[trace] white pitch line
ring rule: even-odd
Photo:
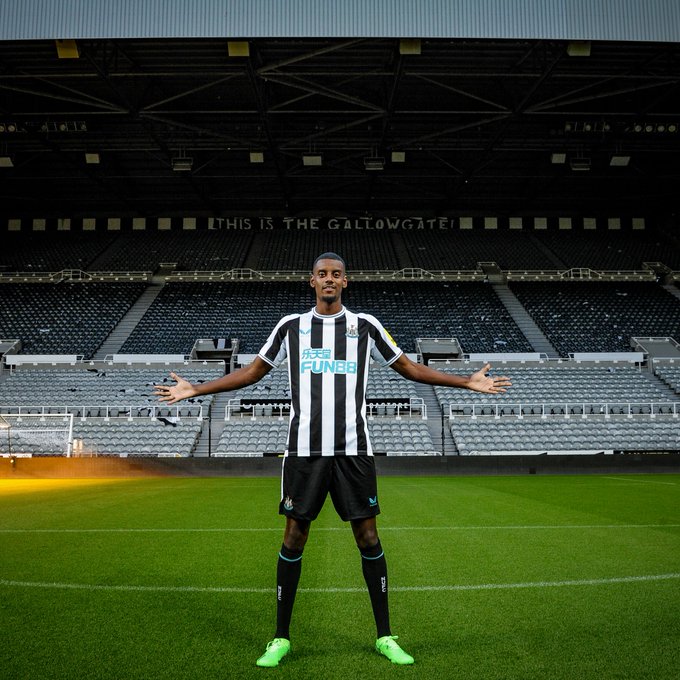
[[[453,591],[477,591],[564,587],[593,586],[663,581],[680,579],[680,573],[619,577],[609,578],[515,583],[442,585],[404,586],[390,587],[391,592],[430,592]],[[275,593],[275,588],[175,586],[110,585],[71,583],[20,581],[0,579],[0,586],[34,588],[95,591],[204,593],[265,594]],[[300,588],[297,592],[320,594],[345,593],[364,593],[366,589],[357,587],[333,587],[329,588]]]
[[[597,530],[601,529],[678,528],[680,524],[617,524],[583,525],[575,524],[573,525],[499,525],[495,526],[481,525],[427,526],[401,526],[397,527],[381,526],[379,531],[477,531],[481,530],[504,531],[543,530]],[[281,532],[284,527],[256,528],[230,527],[221,528],[65,528],[61,529],[35,528],[0,528],[0,534],[25,533],[53,533],[57,534],[98,533],[248,533]],[[314,527],[312,532],[347,532],[347,527]]]
[[[677,486],[678,484],[674,482],[667,482],[655,480],[643,479],[621,477],[609,476],[603,476],[603,478],[612,480],[652,484],[670,485]]]

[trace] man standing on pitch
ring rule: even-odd
[[[370,358],[395,370],[407,379],[428,384],[464,388],[491,394],[504,392],[511,383],[506,377],[488,377],[489,364],[469,377],[446,374],[409,360],[397,346],[378,320],[368,314],[351,312],[342,305],[341,296],[347,282],[344,260],[336,253],[324,253],[315,260],[310,282],[316,297],[315,307],[307,313],[286,315],[277,325],[251,364],[213,381],[194,386],[172,372],[173,386],[157,385],[155,394],[169,405],[194,396],[238,389],[256,382],[287,358],[291,395],[291,413],[287,446],[282,469],[282,492],[278,512],[287,518],[277,569],[277,626],[275,635],[257,662],[258,666],[275,667],[290,650],[290,624],[301,568],[301,560],[312,522],[318,515],[329,492],[341,520],[350,522],[358,549],[377,627],[376,650],[395,664],[412,664],[415,660],[398,645],[389,625],[387,568],[376,525],[376,517],[379,512],[375,467],[366,419],[365,391]]]

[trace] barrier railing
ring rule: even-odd
[[[372,403],[367,405],[367,414],[368,418],[383,417],[393,417],[398,420],[404,417],[418,417],[427,421],[427,408],[422,398],[410,398],[408,403],[395,403],[391,402],[377,403]]]
[[[639,416],[645,416],[670,415],[677,418],[680,413],[680,401],[674,402],[627,402],[613,401],[611,402],[536,402],[488,404],[450,403],[448,411],[449,418],[470,417],[514,417],[518,418],[531,417],[559,417],[568,418],[572,416],[578,416],[586,418],[590,416],[600,416],[609,417],[613,415],[621,415],[630,417]]]
[[[103,281],[107,282],[128,281],[146,282],[152,279],[152,272],[146,271],[106,271],[88,272],[77,269],[65,269],[55,272],[23,272],[19,271],[9,272],[0,272],[0,283],[24,282],[43,283],[56,283],[64,281],[97,282]]]
[[[290,412],[290,403],[281,403],[267,404],[255,403],[243,404],[239,398],[228,400],[225,410],[224,420],[228,421],[234,418],[247,418],[256,419],[260,417],[276,417],[280,419],[287,418]],[[367,418],[384,417],[391,417],[397,419],[408,417],[416,417],[427,420],[427,408],[422,398],[411,398],[408,403],[395,403],[389,402],[367,404]]]
[[[90,417],[105,418],[147,418],[172,417],[176,418],[189,417],[203,420],[203,406],[189,405],[172,406],[138,405],[106,405],[84,406],[51,406],[47,405],[33,406],[24,406],[2,405],[0,409],[5,413],[12,415],[48,415],[71,414],[82,419]]]
[[[199,270],[175,271],[163,277],[166,282],[208,281],[305,281],[309,279],[309,270],[271,270],[233,269],[231,270]],[[348,275],[355,281],[365,280],[370,281],[420,281],[439,280],[462,281],[485,281],[487,276],[482,270],[453,270],[431,271],[420,268],[406,268],[399,270],[372,270],[368,269],[348,271]]]
[[[286,419],[290,411],[290,403],[258,404],[260,403],[243,404],[239,398],[229,400],[225,408],[224,420],[228,421],[234,418],[249,418],[254,420],[260,417],[278,417],[279,420],[283,420],[285,415]]]

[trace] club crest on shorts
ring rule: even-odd
[[[292,511],[294,506],[293,501],[289,496],[286,496],[283,503],[284,510],[288,511]]]
[[[359,336],[358,327],[355,325],[349,325],[347,328],[346,333],[346,337],[353,338],[358,338]]]

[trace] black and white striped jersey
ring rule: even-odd
[[[318,314],[315,309],[303,314],[293,314],[282,318],[260,351],[259,356],[275,368],[287,358],[291,395],[291,412],[286,455],[292,456],[373,455],[366,420],[366,389],[370,359],[374,359],[383,366],[389,366],[403,354],[377,319],[369,314],[351,312],[344,307],[338,314],[326,316]]]

